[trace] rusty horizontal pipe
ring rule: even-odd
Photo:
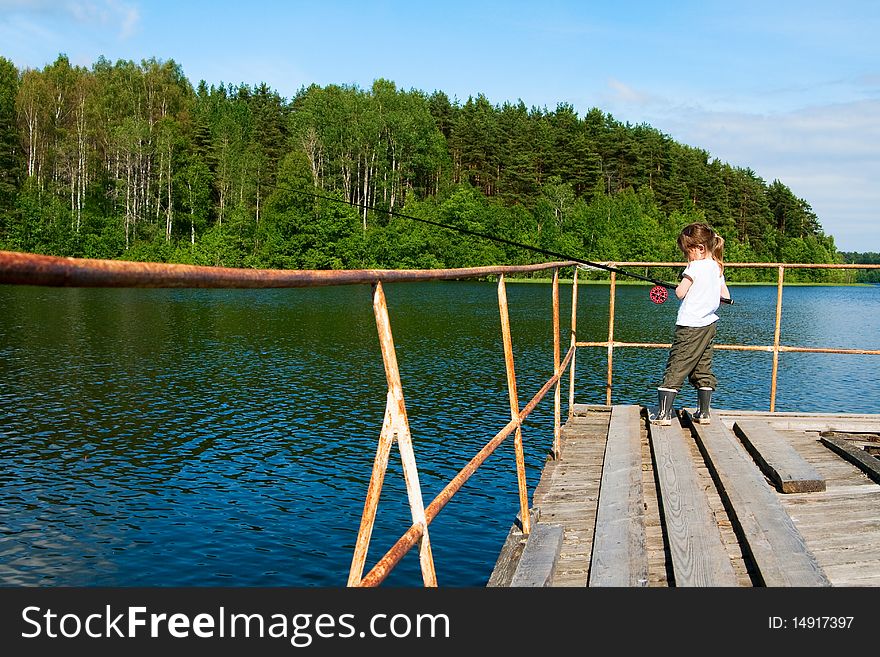
[[[880,355],[880,350],[853,349],[831,348],[817,348],[803,347],[779,346],[779,352],[806,353],[818,353],[841,354],[870,355]]]
[[[725,262],[723,267],[742,268],[776,268],[780,267],[796,269],[880,269],[880,264],[844,263],[774,263],[752,262],[731,263]],[[608,262],[596,263],[618,267],[685,267],[687,263],[679,262],[646,262],[642,261],[622,262]]]
[[[630,343],[615,341],[610,342],[606,341],[579,341],[575,343],[576,347],[608,347],[609,345],[615,348],[620,347],[658,348],[667,348],[671,347],[671,343]]]
[[[4,251],[0,251],[0,283],[64,287],[203,288],[296,288],[382,282],[402,282],[478,278],[491,275],[534,272],[574,265],[573,261],[516,266],[493,266],[450,269],[404,270],[265,270],[109,260],[70,258]]]
[[[614,341],[610,343],[606,341],[592,342],[579,341],[575,343],[577,347],[603,347],[607,348],[609,344],[614,348],[624,347],[635,348],[662,348],[667,349],[672,347],[671,343],[643,343]],[[723,350],[762,351],[774,351],[772,346],[737,345],[719,344],[715,344],[712,348]]]
[[[821,348],[786,346],[778,346],[778,352],[805,353],[820,353],[866,355],[880,355],[880,350],[831,348]],[[718,350],[741,351],[752,351],[773,352],[775,348],[771,345],[749,345],[727,344],[717,344],[712,347]],[[671,343],[644,343],[612,342],[611,346],[615,348],[621,347],[640,348],[671,348]],[[577,342],[576,347],[607,347],[609,343],[604,341],[602,342]]]
[[[479,467],[534,409],[544,396],[559,379],[573,357],[575,349],[571,346],[558,370],[519,413],[518,418],[512,420],[488,442],[446,486],[425,509],[426,522],[429,525],[453,496],[458,492]],[[357,585],[361,587],[371,587],[380,584],[405,555],[419,540],[423,532],[421,525],[413,524],[396,542]]]

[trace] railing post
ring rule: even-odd
[[[498,293],[503,343],[505,359],[511,418],[517,422],[514,440],[517,476],[519,492],[521,521],[523,534],[527,536],[530,532],[530,521],[527,485],[526,481],[523,444],[519,407],[513,356],[508,307],[504,274],[499,276]]]
[[[775,400],[777,388],[778,363],[779,355],[782,303],[784,272],[784,265],[779,265],[778,270],[777,299],[773,349],[772,374],[771,379],[770,404],[770,412],[775,412]]]
[[[611,272],[609,311],[607,358],[606,404],[610,406],[612,402],[612,380],[613,358],[614,321],[615,315],[616,277],[616,272]]]
[[[391,448],[394,438],[394,425],[391,410],[394,405],[389,391],[387,398],[385,415],[372,470],[365,503],[349,574],[347,586],[357,586],[361,581],[372,532],[374,524]]]
[[[578,267],[575,265],[573,274],[570,335],[570,346],[573,351],[570,365],[568,415],[569,419],[573,415],[575,380],[576,338],[577,311],[578,291]]]
[[[553,351],[554,375],[558,377],[555,385],[554,408],[554,436],[553,455],[555,459],[560,458],[561,414],[561,376],[559,372],[560,364],[560,328],[559,305],[559,269],[554,267],[553,274],[552,296],[553,316]]]
[[[348,586],[355,586],[361,581],[365,561],[391,447],[396,438],[400,452],[413,524],[419,524],[422,529],[420,544],[420,561],[424,585],[436,587],[437,583],[424,507],[403,395],[402,386],[391,330],[386,301],[381,282],[375,282],[372,287],[373,305],[388,387],[385,416],[376,455],[348,581]]]

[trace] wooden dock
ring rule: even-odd
[[[559,459],[548,458],[531,501],[532,534],[524,538],[517,522],[511,527],[487,586],[624,587],[754,587],[861,587],[880,586],[880,458],[880,415],[807,414],[715,411],[710,425],[693,424],[684,408],[670,427],[648,424],[644,407],[575,405],[562,431]]]

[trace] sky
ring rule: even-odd
[[[752,170],[768,183],[778,179],[809,204],[840,251],[880,251],[880,3],[876,0],[795,1],[703,0],[449,1],[225,0],[0,0],[0,53],[20,69],[45,67],[64,52],[74,64],[90,67],[102,56],[110,60],[175,60],[192,83],[268,85],[287,99],[306,85],[348,84],[368,89],[377,78],[391,80],[402,90],[440,91],[461,102],[483,93],[493,105],[522,101],[529,107],[552,109],[567,102],[582,116],[595,106],[623,123],[650,125],[679,142],[706,150],[713,159]]]

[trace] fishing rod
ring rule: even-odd
[[[550,257],[574,262],[589,268],[598,269],[630,277],[654,284],[649,294],[650,300],[656,304],[663,304],[668,299],[668,290],[674,290],[678,285],[638,274],[609,265],[590,261],[496,236],[398,212],[379,208],[367,204],[350,201],[303,190],[297,190],[282,186],[269,184],[268,186],[284,191],[296,193],[315,198],[349,205],[355,207],[415,221],[476,237],[532,251]],[[733,300],[722,297],[720,302],[733,305]]]

